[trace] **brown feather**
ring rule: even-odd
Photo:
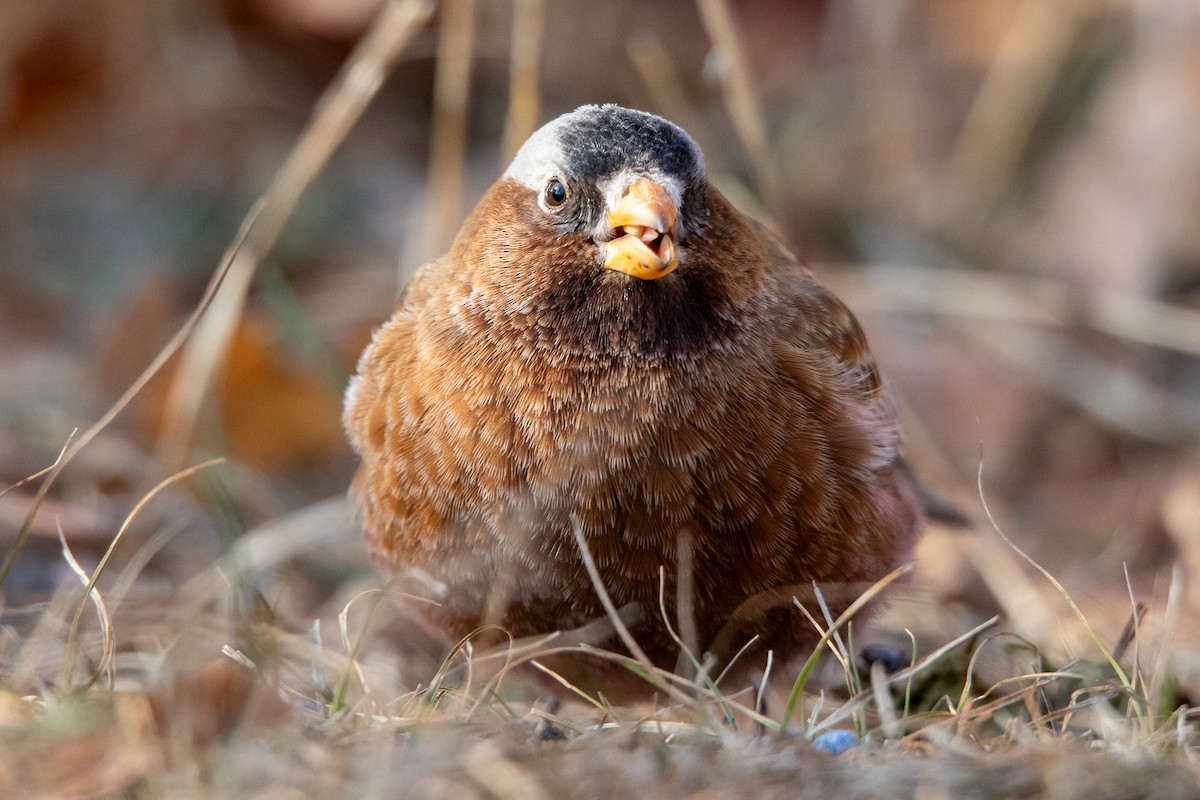
[[[377,332],[348,394],[345,421],[350,440],[363,459],[353,489],[374,557],[388,570],[419,568],[447,586],[442,622],[461,635],[492,616],[519,636],[577,627],[604,615],[571,534],[571,518],[578,519],[607,589],[618,607],[637,602],[644,609],[633,635],[657,663],[670,667],[678,654],[658,614],[659,567],[665,567],[669,613],[673,615],[678,552],[684,531],[692,552],[695,626],[702,644],[710,645],[722,630],[734,649],[756,632],[782,657],[813,645],[812,626],[789,605],[793,591],[810,600],[812,581],[822,585],[836,614],[869,584],[909,558],[923,519],[908,477],[896,468],[897,426],[862,331],[850,311],[811,276],[773,235],[736,212],[716,190],[708,186],[705,234],[686,241],[676,273],[652,282],[601,269],[586,235],[561,232],[539,210],[533,190],[503,179],[484,196],[445,257],[422,268],[392,319]]]

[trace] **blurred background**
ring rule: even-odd
[[[1059,597],[1004,547],[986,520],[979,486],[999,527],[1060,578],[1111,642],[1131,613],[1130,594],[1161,611],[1174,578],[1181,635],[1196,636],[1200,571],[1200,6],[1190,0],[782,0],[631,2],[453,1],[440,4],[410,39],[378,96],[305,194],[257,273],[214,384],[199,396],[185,451],[163,449],[174,360],[61,475],[36,515],[5,595],[38,598],[64,580],[58,526],[83,562],[94,564],[138,499],[180,467],[219,454],[226,463],[163,493],[131,522],[117,560],[140,558],[143,581],[164,591],[210,563],[242,534],[344,492],[355,465],[339,426],[341,391],[372,328],[387,317],[409,273],[444,247],[461,219],[533,126],[586,102],[615,102],[666,115],[690,131],[704,149],[712,178],[742,208],[776,226],[861,317],[903,414],[908,460],[933,492],[980,525],[965,529],[934,526],[921,549],[919,575],[892,614],[911,627],[934,607],[975,618],[1005,610],[1010,626],[1069,648],[1076,638]],[[310,120],[315,105],[379,10],[380,0],[14,0],[0,9],[0,488],[50,465],[74,428],[89,426],[132,382],[189,315],[243,219]],[[362,542],[349,524],[333,525],[304,558],[286,565],[263,590],[275,611],[302,621],[344,582],[371,576]],[[0,543],[9,546],[33,504],[37,480],[0,495]]]

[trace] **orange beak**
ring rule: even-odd
[[[631,184],[622,198],[608,213],[606,221],[617,237],[606,243],[604,253],[604,268],[619,271],[638,278],[647,280],[661,278],[674,270],[678,263],[672,233],[676,219],[675,205],[666,189],[660,184],[645,177]]]

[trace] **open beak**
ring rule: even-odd
[[[676,219],[675,205],[666,189],[661,184],[642,177],[631,184],[622,198],[607,214],[607,223],[615,237],[604,245],[604,268],[616,270],[641,279],[658,279],[672,272],[678,264],[672,233]]]

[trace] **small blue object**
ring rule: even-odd
[[[869,644],[860,651],[861,660],[867,665],[868,670],[873,663],[881,663],[886,673],[891,674],[909,666],[912,662],[911,654],[906,653],[898,648],[883,644]]]
[[[845,730],[833,730],[821,734],[814,739],[812,743],[817,750],[835,755],[843,753],[857,745],[858,741],[857,737],[853,732]]]

